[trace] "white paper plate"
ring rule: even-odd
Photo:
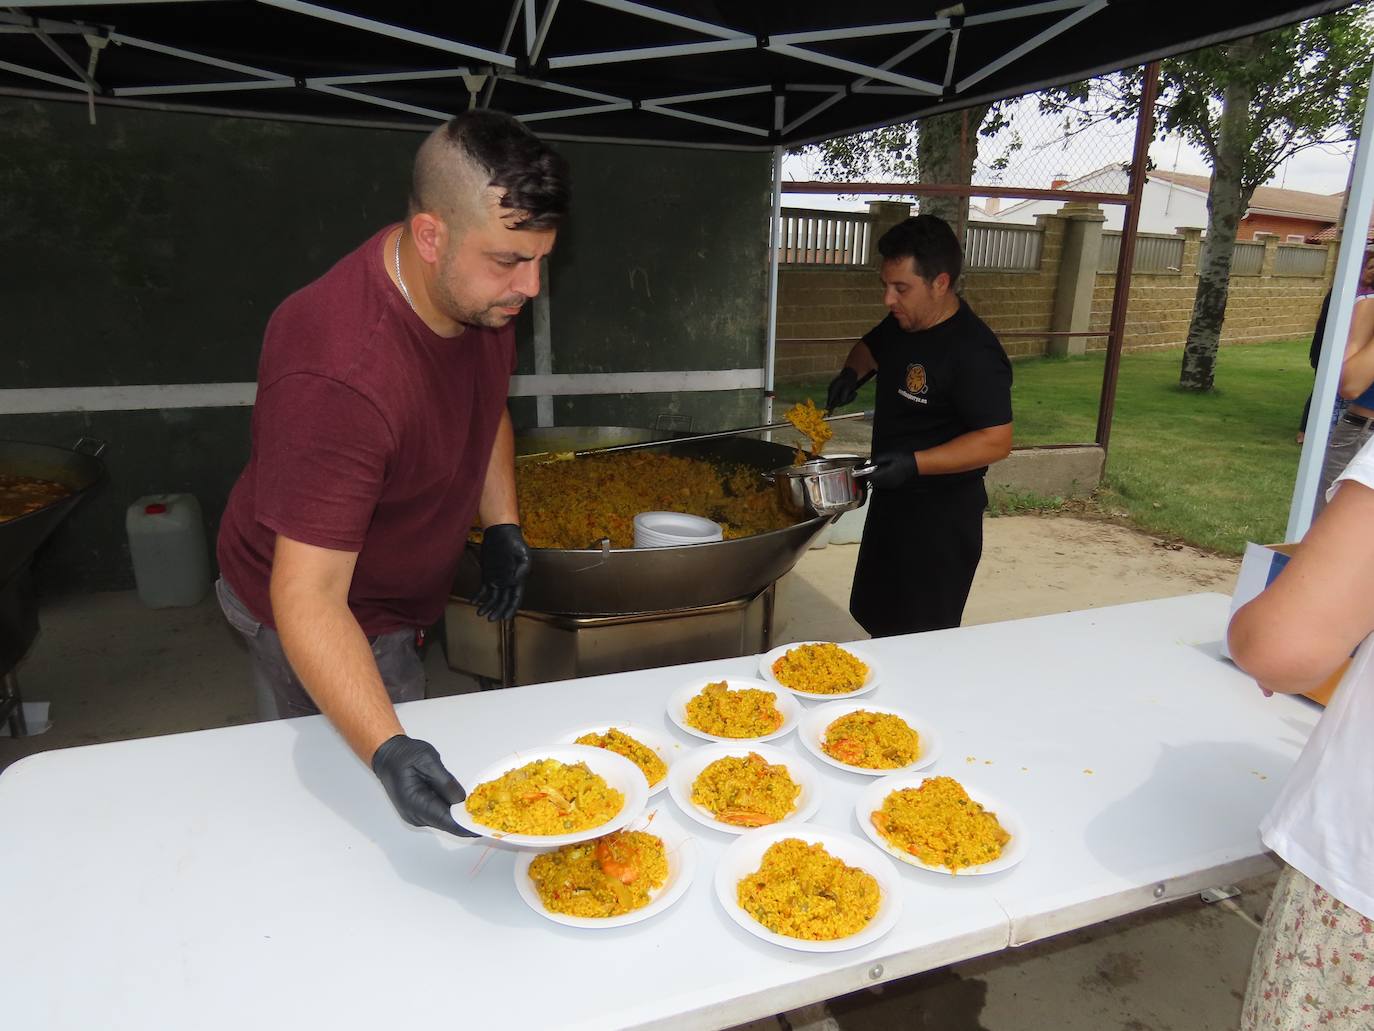
[[[806,952],[834,952],[858,948],[877,940],[890,931],[900,917],[902,884],[896,869],[883,853],[857,837],[814,825],[784,826],[759,829],[741,837],[727,848],[716,867],[715,886],[718,899],[728,915],[746,930],[764,940],[783,947]],[[797,838],[810,844],[822,844],[834,858],[870,873],[879,883],[880,901],[877,913],[858,933],[845,938],[827,941],[813,941],[781,935],[764,927],[739,905],[737,899],[738,881],[760,869],[763,855],[773,843],[788,838]]]
[[[883,674],[877,662],[861,648],[845,645],[841,647],[861,660],[869,667],[869,673],[863,685],[858,689],[840,694],[807,692],[787,687],[779,682],[772,671],[773,664],[790,650],[806,644],[822,644],[834,642],[812,641],[801,641],[780,646],[771,650],[760,657],[759,668],[760,677],[769,684],[799,697],[814,700],[833,701],[852,698],[872,692],[879,686]]]
[[[667,708],[669,718],[681,729],[689,734],[706,740],[724,743],[744,741],[770,741],[784,736],[794,729],[801,715],[801,707],[790,693],[774,684],[750,678],[717,676],[700,678],[682,686],[670,695]],[[729,738],[708,734],[689,725],[686,716],[686,704],[704,689],[707,684],[726,680],[728,689],[737,690],[750,688],[767,691],[775,695],[777,707],[785,719],[776,731],[756,738]]]
[[[550,848],[602,836],[625,826],[643,812],[648,796],[648,785],[643,773],[629,760],[608,750],[589,746],[565,744],[533,748],[511,754],[462,780],[463,785],[475,788],[527,763],[542,759],[552,759],[568,764],[582,762],[625,796],[622,808],[612,819],[596,827],[564,835],[530,835],[503,832],[474,820],[463,802],[452,806],[450,811],[458,825],[479,835],[522,847]]]
[[[843,701],[830,703],[810,710],[803,716],[798,729],[799,739],[804,747],[822,761],[848,772],[880,777],[898,775],[924,769],[933,764],[940,755],[942,747],[938,738],[926,722],[903,710],[856,701]],[[822,748],[827,728],[837,719],[859,710],[894,715],[902,719],[917,733],[919,739],[917,760],[905,766],[888,769],[872,769],[845,763],[827,754]]]
[[[579,917],[551,911],[545,907],[529,874],[530,865],[539,852],[523,851],[517,856],[514,866],[515,886],[520,897],[537,913],[554,922],[573,927],[598,929],[619,927],[649,919],[673,905],[687,890],[694,878],[697,865],[697,849],[695,841],[688,834],[670,826],[643,826],[645,821],[640,819],[629,829],[641,829],[657,836],[664,842],[668,866],[667,878],[663,886],[651,893],[651,901],[644,907],[619,916],[604,918]]]
[[[577,738],[590,733],[603,734],[612,728],[620,730],[651,749],[670,769],[676,757],[684,753],[684,747],[661,731],[626,722],[596,724],[568,731],[555,739],[560,743],[574,744]],[[649,786],[649,797],[655,796],[667,787],[667,773],[655,784]]]
[[[669,773],[669,794],[682,811],[705,826],[727,833],[739,835],[755,829],[723,822],[691,800],[693,783],[708,764],[728,756],[744,757],[753,752],[762,756],[768,763],[785,766],[792,779],[802,787],[792,813],[771,827],[801,823],[813,816],[821,804],[822,785],[818,774],[809,764],[777,748],[750,742],[704,746],[693,750],[680,758]]]
[[[870,818],[872,813],[880,809],[884,800],[892,791],[919,787],[928,777],[918,774],[888,777],[873,782],[863,789],[856,802],[856,817],[865,834],[880,848],[896,859],[914,866],[944,875],[966,876],[991,874],[1007,870],[1019,863],[1028,852],[1028,843],[1023,822],[1015,812],[999,800],[978,788],[960,781],[971,797],[997,816],[999,822],[1011,837],[996,861],[951,871],[947,867],[928,864],[890,844],[874,827]]]

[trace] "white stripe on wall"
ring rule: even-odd
[[[56,413],[238,407],[252,406],[256,391],[256,383],[213,383],[43,388],[0,389],[0,415],[47,414]],[[510,397],[549,395],[590,395],[761,389],[765,380],[763,368],[746,369],[589,374],[549,374],[511,377]]]

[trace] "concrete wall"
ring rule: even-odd
[[[780,272],[777,376],[779,383],[824,378],[839,368],[853,343],[886,315],[874,269],[781,268]],[[1044,233],[1041,264],[1035,272],[972,270],[964,275],[964,295],[973,308],[1002,338],[1008,353],[1014,357],[1041,356],[1049,351],[1049,338],[1014,335],[1051,329],[1067,219],[1058,215],[1041,215],[1038,220]],[[1273,276],[1277,242],[1268,240],[1261,275],[1232,277],[1222,344],[1251,343],[1309,336],[1334,269],[1335,245],[1330,246],[1322,276]],[[1177,273],[1133,273],[1124,347],[1129,351],[1184,344],[1196,290],[1200,229],[1184,230],[1184,263]],[[1107,331],[1116,274],[1094,274],[1091,314],[1085,329]],[[1104,350],[1105,337],[1087,338],[1087,351]]]
[[[123,523],[126,504],[146,492],[189,491],[201,498],[212,540],[225,499],[248,454],[248,408],[6,415],[2,390],[138,384],[209,384],[253,381],[265,321],[279,302],[403,211],[417,134],[101,107],[96,127],[87,125],[85,106],[0,98],[0,252],[6,255],[0,282],[0,437],[68,446],[83,434],[106,439],[109,482],[80,507],[39,556],[40,585],[47,591],[128,587],[133,583]],[[555,372],[637,371],[759,367],[764,361],[769,156],[612,145],[564,144],[574,175],[575,210],[550,264]],[[555,409],[559,422],[649,424],[659,412],[686,412],[700,425],[736,425],[757,415],[758,391],[558,399]],[[521,373],[534,372],[528,321],[518,327]],[[511,408],[519,424],[534,424],[534,399],[515,399]]]

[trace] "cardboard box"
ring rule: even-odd
[[[1257,597],[1281,572],[1299,547],[1297,543],[1265,545],[1247,543],[1230,608],[1231,618],[1245,604]],[[1305,696],[1325,706],[1351,663],[1348,658],[1334,673]],[[1226,658],[1231,659],[1225,635],[1220,647]]]

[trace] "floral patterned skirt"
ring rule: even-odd
[[[1342,1031],[1374,1031],[1374,922],[1339,901],[1292,867],[1286,865],[1278,880],[1255,951],[1242,1012],[1241,1031],[1304,1031],[1323,1028]]]

